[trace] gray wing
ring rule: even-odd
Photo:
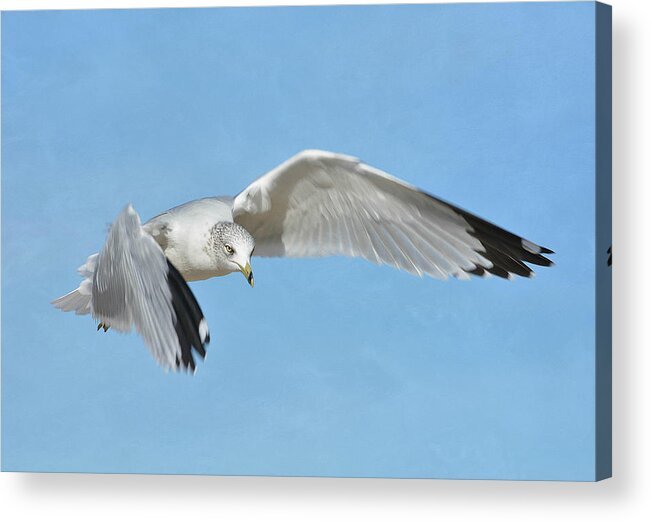
[[[245,227],[256,240],[255,255],[298,257],[341,255],[363,258],[378,264],[386,264],[420,276],[469,278],[469,274],[482,275],[490,273],[509,279],[512,275],[530,276],[534,273],[524,262],[548,267],[552,262],[541,254],[553,251],[535,244],[368,165],[353,157],[316,150],[308,150],[298,154],[254,182],[234,199],[233,214],[235,222]]]
[[[130,204],[119,215],[111,227],[105,244],[98,255],[92,283],[92,313],[95,318],[120,331],[130,331],[133,326],[143,338],[152,355],[161,366],[174,369],[180,365],[194,369],[195,365],[192,355],[192,348],[205,357],[205,346],[209,341],[208,328],[200,308],[186,283],[175,268],[166,258],[158,244],[141,226],[139,216]]]

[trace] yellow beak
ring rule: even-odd
[[[252,270],[249,262],[248,261],[245,267],[240,267],[240,269],[247,281],[250,285],[252,287],[254,287],[254,280]]]

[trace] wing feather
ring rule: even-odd
[[[186,368],[195,369],[192,348],[201,356],[205,356],[205,346],[209,341],[208,329],[201,311],[187,284],[166,257],[156,240],[141,227],[139,216],[129,204],[118,216],[112,225],[105,243],[97,258],[92,275],[92,313],[94,318],[120,331],[126,332],[134,328],[143,338],[152,355],[162,367],[174,369],[181,364]]]
[[[350,156],[315,150],[302,151],[254,182],[235,198],[233,204],[233,220],[246,228],[256,240],[255,255],[297,257],[340,255],[363,258],[375,263],[389,265],[414,274],[444,279],[450,276],[465,279],[470,274],[483,276],[488,273],[507,278],[516,275],[528,277],[534,273],[525,263],[548,266],[553,263],[542,254],[553,252],[414,187]]]

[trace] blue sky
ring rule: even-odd
[[[592,480],[594,473],[594,4],[589,3],[46,12],[2,13],[2,465],[5,470]],[[351,154],[556,251],[554,269],[540,269],[533,280],[434,281],[349,259],[253,259],[257,285],[252,291],[238,275],[191,284],[211,326],[212,344],[196,375],[166,374],[155,364],[138,336],[97,333],[92,319],[58,312],[48,302],[78,285],[77,266],[101,247],[108,224],[128,201],[146,218],[192,198],[236,193],[266,171],[303,148],[320,148]]]

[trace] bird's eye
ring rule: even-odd
[[[228,254],[231,255],[234,253],[234,249],[229,245],[225,245],[225,249]]]

